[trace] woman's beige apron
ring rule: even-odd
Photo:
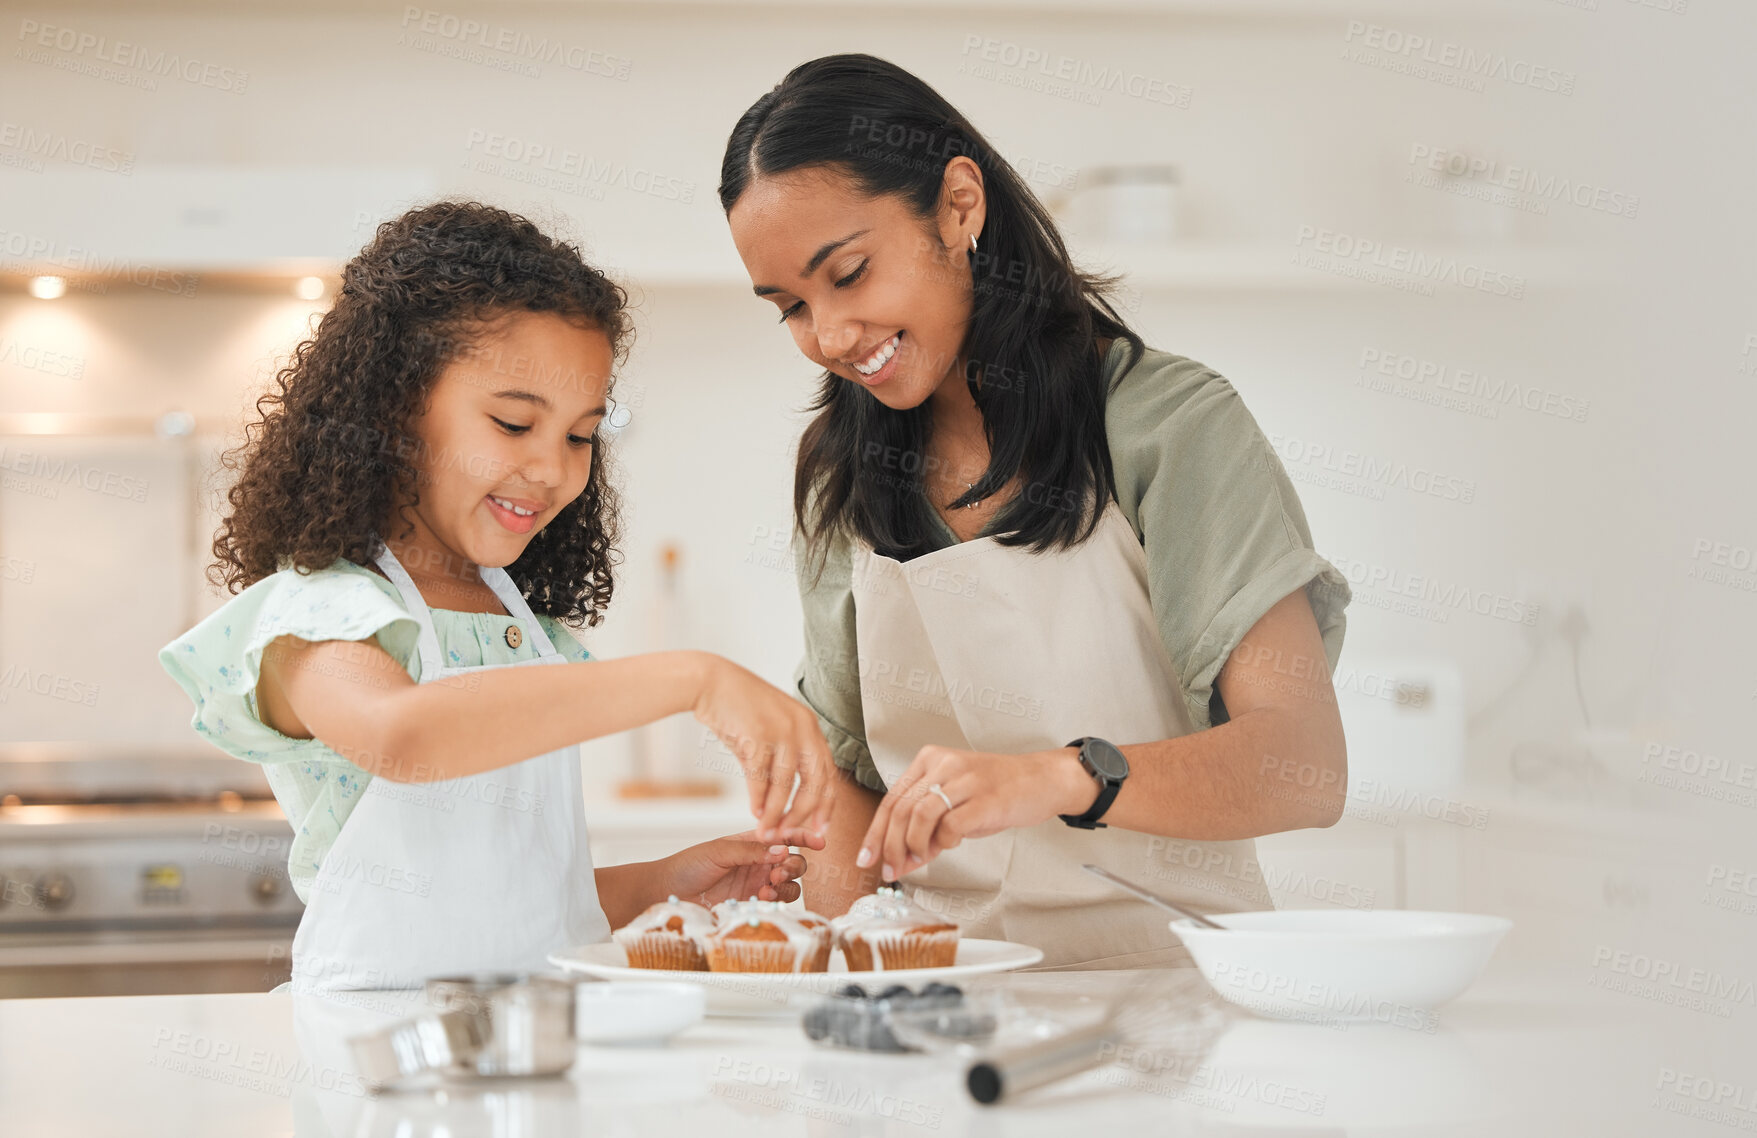
[[[1080,736],[1099,736],[1121,746],[1182,736],[1194,730],[1149,602],[1144,551],[1114,501],[1089,540],[1072,549],[1035,554],[982,537],[900,563],[856,543],[853,582],[865,732],[874,763],[888,785],[895,785],[925,744],[1013,755],[1057,748]],[[1123,968],[1188,965],[1189,957],[1167,925],[1167,916],[1080,869],[1094,862],[1204,913],[1273,908],[1250,841],[1190,842],[1109,827],[1085,832],[1057,820],[964,842],[903,880],[914,901],[959,923],[967,936],[1015,941],[1042,948],[1045,968]]]

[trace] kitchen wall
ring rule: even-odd
[[[1297,484],[1318,545],[1354,582],[1344,668],[1454,670],[1448,713],[1463,731],[1356,757],[1393,786],[1438,784],[1447,803],[1507,804],[1505,835],[1552,806],[1595,834],[1633,810],[1681,817],[1710,834],[1747,833],[1751,813],[1669,756],[1693,752],[1750,764],[1757,677],[1746,648],[1757,625],[1749,448],[1756,338],[1749,201],[1753,109],[1713,85],[1750,18],[1736,3],[1514,4],[711,4],[325,5],[294,18],[267,4],[9,7],[0,85],[3,124],[126,155],[131,172],[72,171],[0,136],[4,270],[28,269],[17,250],[54,225],[54,179],[76,174],[122,200],[162,172],[373,170],[392,195],[468,195],[518,209],[578,237],[636,288],[640,343],[619,384],[635,415],[615,446],[628,501],[624,567],[610,619],[585,640],[601,656],[651,648],[661,549],[680,548],[685,637],[785,684],[802,647],[793,581],[785,556],[791,452],[815,376],[740,274],[714,194],[724,137],[740,111],[798,62],[829,51],[867,50],[917,71],[968,114],[1051,197],[1108,163],[1174,162],[1182,173],[1177,246],[1079,246],[1132,272],[1124,309],[1153,345],[1205,361],[1234,381]],[[195,439],[3,440],[9,452],[86,447],[103,468],[145,481],[145,501],[8,480],[0,499],[0,667],[46,670],[98,689],[95,703],[0,690],[4,738],[183,739],[188,708],[149,654],[215,598],[181,599],[198,574],[212,519],[187,523],[184,490],[212,494],[211,453],[322,304],[213,280],[187,289],[119,287],[44,303],[13,287],[0,294],[0,414],[16,433],[30,412],[153,418],[190,411],[201,425]],[[43,24],[180,53],[232,78],[156,82],[40,41]],[[1445,179],[1424,163],[1442,149],[1529,171],[1540,187],[1508,205],[1484,176]],[[1007,63],[1030,51],[1144,78],[1140,96]],[[1496,870],[1459,887],[1487,909],[1513,906],[1506,885],[1542,860],[1500,844]],[[1461,267],[1464,284],[1375,269],[1362,241]],[[567,45],[577,69],[482,46],[507,31]],[[1582,890],[1649,871],[1639,850],[1590,855]],[[628,739],[590,746],[587,777],[602,795],[628,769]],[[716,754],[686,725],[669,737],[690,770],[712,772]],[[1489,855],[1439,820],[1453,878]],[[1499,58],[1485,78],[1432,59],[1435,51]],[[547,176],[550,160],[642,177]],[[1650,918],[1589,899],[1584,920]],[[1663,769],[1684,781],[1663,790],[1641,779]],[[354,219],[349,248],[369,235],[371,212]],[[1458,748],[1462,770],[1429,769]]]

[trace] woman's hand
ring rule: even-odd
[[[803,829],[782,832],[786,844],[771,844],[758,838],[755,830],[694,845],[658,862],[665,884],[661,892],[708,906],[723,900],[756,898],[771,901],[792,901],[800,896],[799,878],[806,872],[806,860],[801,854],[788,851],[788,844],[819,850],[824,849],[824,839]]]
[[[821,836],[832,818],[834,771],[829,748],[814,713],[807,706],[727,659],[706,654],[705,672],[692,709],[697,719],[714,732],[736,757],[748,783],[751,813],[757,818],[756,835],[764,841],[779,841],[779,830],[808,830]],[[794,794],[794,775],[800,782]]]
[[[1098,787],[1080,764],[1076,748],[1012,755],[966,751],[931,745],[922,748],[903,776],[888,790],[863,840],[855,863],[862,868],[879,863],[883,880],[894,881],[968,838],[983,837],[1008,829],[1035,825],[1062,814],[1082,814],[1096,799]]]

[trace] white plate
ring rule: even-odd
[[[699,985],[707,990],[707,1014],[740,1016],[789,1014],[790,1006],[802,997],[834,991],[843,984],[857,982],[870,989],[901,983],[916,987],[929,982],[951,983],[977,975],[1015,970],[1039,963],[1043,957],[1042,950],[1011,942],[966,938],[960,940],[955,964],[946,967],[879,971],[849,972],[839,950],[834,952],[827,973],[787,973],[705,972],[628,968],[624,950],[612,941],[552,952],[547,959],[556,966],[611,981],[686,983]]]

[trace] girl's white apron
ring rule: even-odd
[[[1148,599],[1145,552],[1113,501],[1090,539],[1072,549],[1035,554],[982,537],[901,563],[857,542],[852,573],[866,741],[886,785],[895,785],[925,744],[1013,755],[1061,747],[1077,737],[1098,736],[1122,745],[1179,737],[1194,730]],[[1118,829],[1078,830],[1054,820],[965,842],[903,879],[913,900],[962,924],[964,935],[1022,942],[1044,950],[1044,967],[1123,968],[1189,964],[1163,913],[1082,871],[1082,863],[1096,863],[1203,912],[1273,908],[1250,841],[1192,842]]]
[[[605,940],[611,931],[597,895],[588,846],[577,745],[481,774],[428,783],[398,783],[379,776],[371,780],[321,864],[292,946],[293,986],[298,992],[419,987],[429,977],[472,972],[547,969],[546,954],[561,948]],[[494,668],[564,663],[505,571],[485,568],[480,574],[537,649],[538,657],[508,665],[445,668],[428,605],[388,547],[376,562],[396,587],[419,626],[420,682],[470,685],[472,675]]]

